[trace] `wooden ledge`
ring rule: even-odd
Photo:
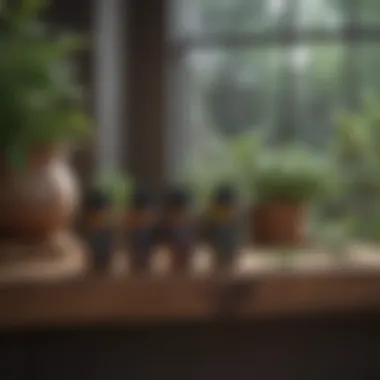
[[[161,322],[196,321],[211,321],[227,319],[245,319],[255,317],[275,317],[320,314],[380,311],[380,270],[337,269],[332,271],[265,273],[247,276],[218,275],[202,276],[186,276],[103,278],[90,278],[78,280],[74,282],[59,282],[47,284],[4,285],[0,287],[0,328],[82,325],[123,323],[128,324],[147,324]]]

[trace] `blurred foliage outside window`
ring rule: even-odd
[[[337,145],[335,140],[339,137],[341,145],[344,133],[339,128],[359,130],[370,145],[376,137],[377,119],[372,118],[365,99],[369,95],[373,102],[380,97],[380,0],[192,0],[177,13],[177,43],[183,43],[181,60],[191,79],[184,90],[188,91],[189,125],[191,132],[185,174],[207,193],[207,186],[232,173],[242,172],[245,159],[259,149],[257,136],[265,137],[265,143],[274,146],[288,143],[301,142],[325,156]],[[370,234],[372,238],[380,236],[380,189],[376,188],[380,170],[376,166],[380,161],[380,153],[375,153],[369,158],[357,158],[355,162],[345,157],[343,162],[352,186],[339,195],[339,205],[325,207],[331,215],[338,209],[339,219],[350,215],[361,221],[360,234]],[[338,119],[342,111],[353,114]],[[334,153],[339,161],[343,156],[338,152]],[[361,151],[372,151],[368,144]],[[356,184],[366,183],[366,190]]]

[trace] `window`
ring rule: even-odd
[[[333,128],[336,113],[341,107],[350,108],[359,106],[364,94],[370,91],[380,96],[380,78],[378,62],[380,58],[380,2],[374,0],[172,0],[172,13],[170,35],[173,86],[171,96],[171,152],[170,161],[173,178],[193,167],[195,171],[207,165],[213,173],[221,165],[226,166],[229,160],[227,146],[232,139],[254,131],[264,130],[276,141],[301,139],[321,149],[326,148]]]

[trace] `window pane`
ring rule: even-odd
[[[217,175],[219,171],[229,170],[231,163],[229,152],[230,143],[249,132],[261,130],[269,130],[273,127],[274,115],[274,97],[276,90],[279,59],[282,54],[282,50],[277,48],[250,48],[237,50],[233,49],[200,50],[191,52],[187,57],[186,62],[191,74],[190,99],[190,125],[185,126],[191,130],[191,136],[189,140],[189,154],[187,158],[187,165],[193,169],[208,169],[210,175]]]
[[[245,32],[260,31],[273,28],[285,23],[289,9],[285,4],[290,0],[192,0],[188,1],[184,0],[172,0],[173,7],[177,16],[173,21],[178,25],[176,28],[177,32],[183,35],[207,33],[230,32]]]
[[[357,56],[359,59],[360,75],[360,79],[362,83],[361,90],[361,95],[363,96],[367,93],[371,93],[375,95],[380,99],[380,41],[376,43],[363,43],[359,45],[359,50]]]
[[[232,153],[234,144],[242,138],[255,140],[255,132],[261,131],[269,141],[304,140],[324,150],[327,146],[336,114],[344,101],[343,96],[342,66],[346,56],[345,49],[338,43],[325,45],[305,45],[292,48],[267,47],[191,51],[186,58],[186,64],[190,71],[189,108],[190,119],[187,127],[190,132],[188,141],[189,145],[185,175],[207,177],[210,181],[240,170],[236,165]]]
[[[341,27],[347,20],[349,12],[349,7],[350,1],[344,0],[299,0],[298,19],[298,25],[301,27],[314,27],[337,28]]]
[[[297,91],[299,99],[298,106],[298,132],[302,139],[316,146],[324,148],[328,142],[333,129],[336,116],[338,110],[344,107],[345,99],[344,93],[346,90],[344,80],[344,66],[346,58],[346,49],[340,44],[324,44],[320,45],[304,46],[306,59],[304,66],[299,76],[298,89]]]
[[[346,20],[349,13],[349,1],[342,0],[228,0],[171,0],[173,16],[172,23],[175,24],[174,33],[176,37],[183,36],[235,32],[252,32],[273,31],[291,25],[297,25],[301,28],[313,27],[330,28],[339,30]]]
[[[269,49],[260,49],[234,50],[207,52],[196,52],[189,55],[190,64],[192,68],[194,83],[193,90],[194,100],[202,98],[203,112],[207,119],[208,128],[226,138],[233,136],[248,130],[261,127],[268,122],[268,118],[272,114],[274,88],[276,84],[276,73],[278,58],[281,53],[280,49]]]
[[[380,1],[376,0],[360,0],[360,22],[361,20],[364,24],[371,25],[376,25],[376,24],[380,25]]]

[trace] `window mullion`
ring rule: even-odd
[[[296,76],[294,72],[292,61],[292,50],[285,52],[285,49],[282,49],[285,55],[284,60],[284,64],[280,67],[279,78],[278,82],[279,86],[277,97],[277,105],[275,123],[275,134],[274,139],[275,143],[284,143],[288,141],[293,140],[297,132],[297,95],[298,89]],[[289,34],[293,36],[295,45],[298,36],[297,25],[298,0],[287,0],[287,10],[284,21]]]
[[[348,12],[347,16],[348,22],[346,27],[344,39],[346,43],[346,59],[344,60],[343,79],[344,102],[346,107],[353,110],[357,109],[360,104],[360,89],[361,85],[360,80],[360,55],[357,51],[361,39],[356,37],[358,25],[357,19],[360,9],[360,0],[348,0],[349,2]]]

